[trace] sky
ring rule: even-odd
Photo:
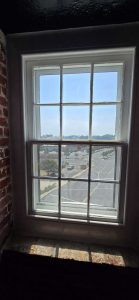
[[[92,135],[101,135],[110,134],[114,135],[115,133],[116,105],[95,105],[95,103],[102,102],[117,101],[117,72],[103,72],[99,73],[94,70],[93,85],[93,101],[94,103],[92,113]],[[73,75],[71,70],[68,75],[66,69],[64,74],[63,72],[63,93],[62,98],[64,103],[84,102],[85,103],[90,102],[90,73],[85,72],[81,72],[77,73],[74,69]],[[80,106],[71,106],[63,106],[62,116],[63,124],[63,136],[70,135],[88,135],[89,131],[89,105],[87,106],[80,105]],[[60,103],[60,75],[56,74],[57,75],[46,75],[40,76],[40,99],[37,100],[42,104],[49,103]],[[60,130],[60,110],[58,106],[43,106],[40,108],[41,128],[41,135],[50,134],[55,136],[59,136]]]

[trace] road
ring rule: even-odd
[[[86,214],[87,210],[88,188],[88,182],[78,181],[63,180],[61,183],[61,211],[68,213],[73,213]],[[94,214],[94,211],[100,213],[100,211],[104,213],[109,215],[116,214],[116,210],[118,205],[118,184],[109,183],[91,182],[90,189],[90,213]],[[114,170],[115,156],[113,151],[109,157],[104,159],[102,153],[102,149],[101,151],[95,152],[92,156],[92,166],[91,175],[92,179],[114,180]],[[57,210],[58,204],[58,196],[59,192],[58,189],[58,185],[50,191],[41,196],[41,207],[46,207],[48,210],[48,207],[53,211]],[[78,174],[72,174],[72,177],[79,179],[87,178],[88,174],[88,167],[86,170],[78,172]],[[71,176],[71,171],[69,171],[69,176]]]

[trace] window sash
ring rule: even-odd
[[[63,102],[63,77],[64,71],[63,73],[64,66],[71,69],[77,67],[78,63],[70,62],[70,64],[59,63],[57,66],[52,67],[49,64],[46,68],[46,70],[51,68],[58,69],[59,67],[60,85],[60,95],[59,102],[54,103],[48,102],[43,104],[38,102],[39,98],[40,85],[39,78],[40,76],[45,74],[45,66],[42,71],[40,66],[38,74],[36,72],[38,67],[32,68],[33,84],[34,85],[33,92],[33,103],[32,101],[33,119],[32,121],[33,125],[33,130],[34,138],[40,139],[41,132],[40,131],[40,112],[39,108],[44,107],[59,107],[60,111],[60,117],[59,122],[60,128],[59,139],[65,140],[63,132],[63,111],[64,107],[72,106],[73,107],[85,106],[88,107],[89,113],[89,124],[88,139],[93,139],[93,125],[92,127],[93,122],[92,118],[93,114],[93,110],[95,106],[99,106],[103,105],[103,108],[105,105],[109,106],[113,105],[116,109],[115,132],[115,139],[117,140],[121,135],[121,127],[122,129],[121,122],[122,114],[123,92],[123,77],[124,61],[120,60],[120,62],[113,62],[115,61],[99,63],[93,62],[91,58],[89,58],[90,78],[90,100],[87,102]],[[101,72],[101,68],[105,67],[105,72],[108,72],[112,70],[116,70],[117,74],[117,99],[114,101],[93,101],[93,91],[94,73],[94,69],[96,65],[97,72]],[[118,64],[122,65],[122,69],[118,68]],[[87,66],[87,64],[83,62],[82,65]],[[117,125],[117,120],[119,121]]]
[[[26,114],[29,118],[28,127],[29,128],[25,129],[27,140],[31,140],[36,138],[32,136],[33,128],[33,105],[38,105],[34,101],[34,91],[31,87],[34,85],[33,72],[34,68],[38,68],[43,69],[47,64],[53,66],[67,64],[74,64],[74,61],[77,65],[78,63],[85,64],[92,63],[92,69],[94,65],[115,64],[123,63],[123,72],[124,82],[121,82],[121,91],[123,95],[120,102],[118,96],[118,101],[110,104],[118,104],[122,106],[121,121],[121,141],[127,141],[129,137],[129,130],[127,130],[127,126],[129,129],[130,119],[128,123],[128,119],[125,115],[129,116],[130,107],[131,105],[129,101],[131,96],[131,92],[129,89],[127,83],[130,81],[129,74],[132,62],[131,49],[129,48],[122,48],[120,49],[114,49],[86,51],[82,51],[55,53],[28,55],[23,55],[22,59],[23,63],[23,69],[25,86],[27,93]],[[62,105],[70,105],[70,103],[62,103],[62,67],[60,73],[61,78],[60,83],[60,119],[62,120]],[[93,93],[93,86],[91,82],[93,76],[91,76],[90,85],[91,90],[90,91],[90,97],[92,101],[91,93]],[[94,105],[110,105],[105,103],[96,103],[90,102]],[[60,120],[60,138],[62,135],[62,123]],[[92,107],[90,110],[90,118],[92,113]],[[55,104],[50,104],[50,106],[55,106]],[[120,81],[120,78],[117,80]],[[32,82],[32,85],[29,83]],[[45,105],[47,106],[47,102]],[[119,135],[118,138],[119,141]]]
[[[27,153],[28,161],[27,165],[28,169],[27,168],[28,178],[28,193],[29,197],[28,202],[28,210],[29,214],[43,215],[47,217],[61,218],[59,219],[64,218],[70,220],[76,219],[82,220],[86,220],[89,222],[97,220],[98,221],[102,220],[106,222],[123,222],[124,206],[125,181],[126,167],[127,143],[112,141],[111,142],[107,141],[88,141],[84,142],[80,141],[48,141],[44,140],[42,141],[32,140],[27,143]],[[90,173],[91,171],[91,145],[100,146],[115,146],[113,147],[120,146],[121,148],[121,165],[120,163],[121,172],[119,180],[111,180],[91,179]],[[118,206],[117,218],[105,216],[90,216],[90,186],[92,182],[106,183],[110,183],[110,184],[114,183],[119,185]],[[73,145],[77,144],[82,145],[89,145],[89,175],[87,179],[76,179],[67,177],[65,178],[61,177],[61,146],[66,144],[67,145]],[[70,180],[70,182],[80,181],[88,183],[88,188],[87,209],[87,213],[86,217],[74,214],[70,214],[61,213],[61,180],[63,181]],[[53,145],[58,145],[59,149],[59,176],[57,177],[45,176],[47,177],[39,176],[35,176],[33,173],[33,145],[46,145],[44,144]],[[58,213],[52,212],[47,211],[39,209],[35,209],[33,203],[34,203],[33,196],[33,185],[32,183],[33,179],[47,180],[49,179],[58,182],[59,192],[58,209]]]

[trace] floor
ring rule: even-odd
[[[7,249],[17,250],[21,252],[32,254],[47,256],[55,257],[65,259],[72,259],[80,261],[84,261],[96,263],[103,263],[110,264],[118,266],[122,266],[139,267],[139,253],[133,250],[129,249],[118,248],[112,247],[107,247],[91,245],[88,246],[83,244],[60,241],[43,239],[13,236],[7,243],[5,247]]]

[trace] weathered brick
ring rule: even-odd
[[[1,189],[5,187],[9,184],[9,177],[0,181],[0,189]]]
[[[0,126],[7,126],[8,124],[7,118],[3,117],[0,117]]]
[[[4,207],[0,208],[0,221],[2,216],[2,219],[6,214],[7,216],[8,210],[8,206],[7,203]]]
[[[9,128],[4,127],[3,135],[7,137],[9,136]]]
[[[9,144],[9,140],[6,136],[6,138],[1,138],[0,141],[0,146],[7,146]]]
[[[0,151],[0,159],[4,158],[5,156],[5,152],[4,148],[1,148]]]
[[[0,127],[0,136],[4,135],[3,134],[3,128]]]
[[[4,197],[6,194],[6,189],[4,188],[0,190],[0,199]]]
[[[5,88],[7,85],[7,80],[4,76],[0,74],[0,82]]]
[[[3,48],[1,44],[0,53],[0,62],[1,62],[5,64],[6,64],[6,55],[4,47]]]
[[[8,95],[7,94],[7,88],[2,86],[1,91],[4,96]]]
[[[0,179],[6,177],[7,175],[7,168],[2,168],[4,169],[0,169]]]
[[[5,158],[6,157],[8,157],[10,153],[9,152],[9,148],[5,148],[4,151]]]
[[[1,71],[2,75],[7,76],[7,70],[6,66],[1,66]]]
[[[2,168],[9,165],[10,163],[10,159],[6,157],[6,158],[0,160],[0,168]]]
[[[6,55],[5,47],[0,41],[0,239],[3,235],[4,238],[5,231],[6,233],[8,227],[8,231],[12,222],[12,194],[11,196],[12,188],[10,174],[9,143],[9,134],[8,113],[7,88],[7,76]],[[6,232],[5,230],[6,227]]]
[[[3,108],[3,115],[6,117],[8,117],[8,109],[7,108]]]
[[[11,195],[8,195],[4,196],[4,197],[0,199],[0,210],[3,206],[4,208],[7,204],[7,206],[12,202],[12,198]]]
[[[0,105],[6,106],[7,108],[7,102],[5,98],[6,97],[0,96]]]

